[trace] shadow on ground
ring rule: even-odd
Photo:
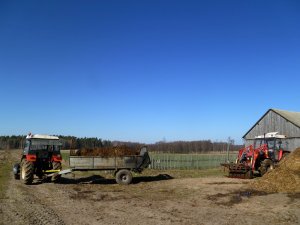
[[[151,182],[167,180],[174,179],[173,177],[167,174],[160,174],[156,176],[146,176],[134,177],[132,183],[135,184],[143,182]]]
[[[102,176],[98,175],[94,175],[90,176],[77,178],[70,178],[62,177],[59,183],[62,184],[78,184],[82,183],[93,184],[101,184],[105,185],[112,184],[116,184],[116,183],[115,179],[111,178],[106,178]],[[167,180],[173,179],[173,177],[167,174],[160,174],[156,176],[145,176],[133,177],[132,184],[136,184],[144,182],[154,182],[158,181]]]

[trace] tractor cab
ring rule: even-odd
[[[25,147],[23,151],[23,156],[26,157],[34,157],[38,160],[46,161],[47,160],[51,161],[51,158],[56,158],[60,157],[60,150],[62,145],[58,137],[54,136],[46,135],[37,135],[39,134],[33,135],[29,134],[26,138]]]
[[[260,154],[265,154],[265,158],[270,158],[275,161],[279,161],[282,157],[284,153],[289,151],[286,151],[288,143],[285,141],[286,137],[285,135],[281,135],[276,132],[272,132],[262,135],[256,136],[254,142],[254,149],[257,149],[262,147],[260,146],[264,146],[266,151],[260,151]]]

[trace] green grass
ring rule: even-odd
[[[69,161],[69,151],[65,150],[62,150],[61,153],[62,159],[66,161]]]
[[[150,153],[151,162],[151,168],[164,170],[167,169],[204,169],[215,168],[219,167],[221,162],[222,163],[227,160],[227,156],[226,152],[222,153],[214,153],[192,154],[187,154],[165,153]],[[237,153],[233,152],[229,152],[229,161],[234,161],[236,157]]]
[[[0,151],[0,199],[3,199],[5,196],[5,192],[7,188],[9,179],[10,179],[10,175],[12,172],[12,162],[8,157],[8,152],[6,151]]]

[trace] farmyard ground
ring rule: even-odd
[[[86,176],[76,174],[75,178],[70,175],[65,177],[60,184],[42,183],[36,180],[34,184],[27,186],[14,179],[12,173],[8,174],[9,178],[7,182],[5,191],[1,200],[0,211],[0,224],[113,224],[151,224],[155,225],[178,224],[253,224],[300,224],[300,193],[288,194],[284,193],[270,194],[249,190],[248,184],[253,181],[212,176],[197,178],[171,178],[165,170],[165,174],[158,173],[136,178],[134,184],[127,186],[120,186],[112,179],[105,179],[99,175]],[[11,163],[18,158],[18,151],[12,151],[8,152],[0,151],[1,157]]]

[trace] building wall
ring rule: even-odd
[[[279,132],[279,134],[282,134],[287,136],[288,146],[289,150],[291,151],[298,147],[300,147],[300,128],[291,123],[281,116],[276,113],[272,111],[269,111],[249,132],[244,138],[246,147],[247,146],[253,143],[254,137],[259,135],[263,135],[264,133],[273,132]]]

